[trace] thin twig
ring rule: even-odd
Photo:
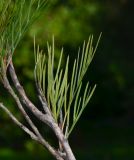
[[[66,156],[68,159],[69,160],[75,160],[75,158],[69,144],[62,131],[59,127],[57,123],[56,123],[54,119],[51,115],[42,113],[41,111],[37,109],[34,105],[28,98],[26,95],[26,94],[18,79],[14,69],[12,61],[11,62],[9,66],[9,69],[10,75],[14,84],[22,99],[25,104],[35,116],[50,127],[54,132],[56,136],[62,145],[66,154]]]
[[[31,131],[25,126],[17,120],[17,118],[6,108],[8,107],[5,107],[1,102],[0,104],[0,108],[2,108],[9,116],[15,124],[16,124],[23,130],[28,134],[32,137],[31,138],[37,141],[38,139],[38,137]]]
[[[51,112],[48,106],[46,99],[41,90],[41,89],[36,80],[36,79],[35,77],[35,82],[37,91],[39,95],[38,96],[43,108],[45,112],[46,113],[51,116],[52,116]]]
[[[34,124],[30,118],[25,111],[22,105],[21,104],[21,103],[19,99],[10,85],[10,84],[5,74],[3,75],[4,85],[5,87],[12,96],[16,102],[18,107],[25,118],[31,127],[38,137],[38,142],[40,143],[48,149],[54,156],[59,158],[59,154],[58,151],[57,151],[51,146],[49,144],[42,136],[35,125]]]
[[[2,78],[4,79],[5,87],[11,95],[17,104],[18,107],[21,112],[28,123],[38,137],[41,139],[42,137],[37,128],[32,121],[24,109],[20,101],[18,96],[16,95],[9,82],[6,76],[6,75]]]
[[[49,144],[49,143],[42,138],[40,138],[37,136],[24,125],[20,122],[19,122],[15,116],[8,110],[6,106],[4,106],[1,102],[0,104],[0,108],[4,110],[15,124],[16,124],[29,135],[30,135],[31,138],[36,141],[43,145],[43,146],[49,150],[54,157],[56,157],[57,160],[64,160],[60,154],[61,153],[57,153],[59,152],[57,151],[50,145]]]
[[[21,97],[23,102],[32,113],[40,120],[46,124],[50,125],[49,120],[49,115],[42,113],[39,109],[38,110],[36,106],[35,108],[35,105],[30,101],[25,92],[18,79],[13,66],[12,62],[11,60],[9,67],[9,72],[12,80],[18,92]]]
[[[45,112],[51,116],[52,116],[52,115],[48,107],[47,108],[47,103],[43,96],[41,95],[38,96],[43,108]]]

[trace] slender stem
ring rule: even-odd
[[[49,115],[47,114],[42,113],[40,110],[38,110],[36,106],[30,101],[25,92],[19,81],[14,69],[12,62],[12,60],[9,65],[9,72],[12,80],[21,98],[23,102],[32,113],[40,120],[46,124],[50,123],[49,122]]]
[[[46,148],[47,148],[54,157],[58,160],[63,160],[63,159],[58,151],[57,151],[50,145],[49,144],[42,136],[35,125],[34,124],[30,118],[25,111],[20,101],[18,96],[16,95],[14,91],[10,85],[10,84],[6,76],[6,73],[4,73],[3,76],[3,82],[4,86],[8,91],[14,99],[16,102],[19,109],[31,127],[35,133],[36,134],[35,137],[33,132],[33,134],[29,134],[32,133],[30,130],[20,123],[12,114],[8,109],[7,110],[5,106],[4,108],[2,104],[1,106],[2,110],[3,108],[5,112],[6,111],[7,114],[11,116],[9,117],[18,125],[27,133],[34,138],[31,139],[33,139],[40,143]]]
[[[15,124],[16,124],[23,130],[28,134],[29,134],[32,139],[40,143],[41,144],[50,151],[51,154],[58,160],[64,160],[61,156],[59,152],[54,149],[50,144],[49,146],[49,143],[45,140],[44,139],[37,136],[24,125],[20,122],[19,122],[15,116],[8,110],[6,106],[4,106],[1,102],[0,104],[0,108],[4,110]]]
[[[61,109],[60,114],[60,121],[59,119],[60,123],[59,121],[59,127],[62,131],[63,133],[63,114]],[[59,141],[59,148],[62,153],[63,151],[63,147],[61,143]]]
[[[12,120],[15,124],[16,124],[23,130],[28,134],[32,137],[31,138],[37,141],[38,137],[31,131],[25,126],[17,120],[17,118],[8,110],[6,106],[4,106],[1,102],[0,104],[0,108],[4,110]]]
[[[23,115],[26,120],[30,126],[39,138],[43,138],[42,137],[40,133],[37,128],[28,115],[24,109],[20,101],[18,96],[16,95],[14,91],[10,85],[10,84],[6,76],[4,78],[5,87],[11,95],[17,104],[18,107],[20,111]]]
[[[61,148],[58,149],[61,149],[60,152],[65,158],[64,152],[65,152],[67,156],[66,156],[65,160],[75,160],[75,158],[70,147],[68,142],[66,138],[65,140],[65,136],[63,134],[62,130],[55,121],[54,118],[51,118],[51,120],[50,125],[49,125],[56,135],[59,140],[59,143]],[[43,98],[42,100],[41,98],[42,104],[45,103]]]
[[[43,113],[37,109],[34,105],[28,98],[26,95],[26,94],[18,79],[14,69],[12,61],[11,62],[9,66],[9,69],[10,75],[14,84],[22,99],[26,105],[36,117],[49,126],[54,132],[56,136],[62,145],[64,150],[65,151],[67,160],[76,160],[70,147],[69,144],[62,131],[59,127],[57,123],[56,123],[54,119],[51,115],[46,113],[46,114]]]
[[[52,116],[50,109],[48,106],[45,96],[43,95],[40,87],[37,83],[37,81],[35,81],[37,90],[39,95],[38,96],[43,108],[45,112],[46,113],[51,116]]]
[[[72,151],[69,144],[67,139],[65,137],[63,133],[56,122],[55,121],[54,119],[51,119],[50,123],[51,125],[51,127],[57,137],[62,145],[64,150],[65,151],[67,160],[76,160]]]

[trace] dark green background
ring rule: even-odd
[[[85,81],[89,80],[92,84],[96,83],[97,87],[96,91],[70,138],[70,143],[75,154],[78,160],[134,160],[134,104],[134,76],[133,72],[134,68],[134,8],[134,0],[53,0],[44,10],[44,11],[36,22],[31,26],[16,50],[13,58],[19,78],[30,98],[37,104],[37,101],[33,76],[34,63],[33,46],[33,37],[36,36],[36,42],[40,44],[41,48],[45,48],[47,41],[51,42],[52,35],[55,35],[56,47],[56,60],[58,60],[60,48],[64,46],[65,58],[68,53],[71,57],[71,61],[73,61],[77,54],[77,48],[82,44],[84,40],[87,40],[90,34],[94,34],[94,41],[96,41],[101,31],[102,33],[102,37],[96,54],[86,76]],[[11,122],[6,114],[0,111],[0,160],[24,159],[41,160],[51,160],[53,159],[48,152],[39,145],[34,142],[22,131]],[[3,91],[3,87],[0,85],[0,99],[9,106],[12,112],[17,115],[18,118],[23,121],[21,115],[17,110],[14,102],[7,93]],[[56,143],[55,137],[53,141],[52,138],[51,131],[37,122],[45,137],[52,143]]]

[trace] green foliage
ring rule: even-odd
[[[0,56],[2,56],[10,52],[10,54],[14,54],[13,53],[20,40],[24,34],[28,27],[33,21],[39,13],[46,3],[46,0],[41,0],[43,1],[37,0],[27,0],[29,1],[23,0],[1,0],[0,3],[0,18],[1,16],[0,23]]]
[[[35,79],[37,83],[38,87],[46,98],[49,108],[50,108],[55,119],[58,123],[62,123],[62,129],[65,133],[66,137],[68,137],[72,131],[80,117],[83,111],[87,105],[94,92],[96,85],[93,88],[89,87],[89,83],[86,84],[85,90],[82,97],[81,96],[80,92],[81,94],[82,84],[83,78],[92,60],[97,48],[100,37],[99,38],[95,48],[93,48],[93,38],[92,34],[89,38],[87,45],[84,41],[82,52],[80,48],[78,52],[78,57],[75,59],[72,72],[71,78],[69,81],[69,76],[68,74],[69,68],[72,64],[69,63],[69,55],[67,58],[65,67],[64,71],[61,67],[61,63],[63,55],[63,48],[61,51],[60,58],[58,64],[58,66],[56,72],[54,72],[54,64],[55,50],[54,37],[53,40],[52,47],[48,42],[47,47],[47,57],[41,50],[40,52],[39,45],[35,51]],[[73,115],[72,117],[71,110],[73,110]]]
[[[0,46],[0,80],[2,80],[3,73],[4,75],[6,71],[6,68],[8,65],[10,61],[10,59],[13,54],[15,49],[22,38],[28,27],[39,14],[41,10],[45,5],[46,4],[46,0],[27,0],[29,1],[23,0],[1,0],[0,3]]]

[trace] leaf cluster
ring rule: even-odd
[[[46,97],[46,100],[51,111],[57,123],[61,125],[61,128],[65,134],[66,137],[68,138],[70,134],[74,128],[81,115],[88,103],[93,94],[96,87],[96,85],[95,84],[93,88],[89,86],[89,82],[87,83],[84,91],[83,96],[81,96],[82,86],[83,86],[82,82],[85,74],[93,58],[100,39],[100,36],[97,43],[95,47],[93,47],[93,37],[92,34],[89,38],[87,45],[84,41],[82,51],[80,48],[78,51],[78,56],[75,60],[72,69],[71,79],[69,79],[69,66],[72,65],[69,61],[69,56],[67,57],[66,64],[64,70],[61,66],[62,59],[63,55],[63,48],[61,51],[57,69],[55,73],[54,68],[54,64],[55,50],[54,37],[52,45],[47,44],[47,55],[40,51],[39,47],[35,48],[35,78],[37,85],[37,86],[40,90],[43,96]]]
[[[18,44],[20,40],[24,34],[28,27],[39,14],[39,13],[46,3],[46,0],[1,0],[0,3],[0,44],[0,56],[2,56],[6,54],[5,51],[7,49],[13,54],[14,51]]]
[[[42,9],[46,4],[47,0],[0,0],[0,79],[1,81],[4,73],[5,75],[6,69],[7,67],[13,54],[15,49],[22,38],[24,34],[29,26],[36,18],[39,14]]]

